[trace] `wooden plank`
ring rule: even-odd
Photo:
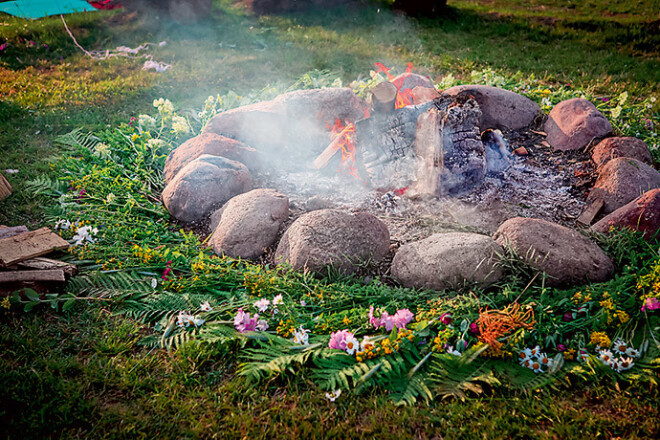
[[[8,181],[6,179],[1,173],[0,176],[0,201],[12,194],[12,188]]]
[[[587,226],[591,225],[592,221],[598,214],[603,207],[605,201],[601,198],[597,198],[589,205],[585,209],[579,217],[578,216],[577,222]]]
[[[26,260],[44,255],[54,251],[68,249],[69,243],[53,232],[49,228],[45,227],[40,229],[0,240],[0,266],[4,267]]]
[[[69,277],[73,275],[77,272],[77,267],[74,265],[60,261],[47,258],[43,257],[37,257],[37,258],[26,260],[18,263],[17,266],[24,269],[43,270],[47,270],[58,269],[63,270],[65,274]]]
[[[0,239],[2,239],[18,235],[24,233],[29,232],[29,231],[26,226],[22,225],[21,226],[9,227],[4,227],[0,228]]]
[[[60,269],[52,269],[50,270],[23,270],[0,272],[0,283],[12,283],[29,281],[38,282],[48,281],[51,282],[65,282],[66,280],[64,270]]]

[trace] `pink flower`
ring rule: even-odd
[[[0,45],[0,51],[1,51],[5,50],[8,46],[10,44],[6,43],[2,43],[4,44]]]
[[[604,97],[600,99],[603,101],[601,102],[608,102],[609,100],[609,98]]]
[[[480,332],[479,328],[476,322],[474,322],[470,324],[469,329],[470,332],[475,335],[478,335]]]
[[[656,310],[660,309],[660,301],[655,297],[651,297],[653,298],[647,298],[644,303],[641,309],[641,311],[652,310]]]
[[[329,343],[329,348],[335,349],[346,350],[346,339],[354,337],[353,333],[352,333],[347,330],[341,330],[331,334],[331,337]]]
[[[255,331],[260,323],[259,322],[259,315],[255,314],[251,317],[249,313],[245,313],[242,308],[239,308],[236,315],[234,319],[234,323],[235,327],[239,332],[244,333],[250,331]]]
[[[168,261],[166,265],[166,268],[163,273],[161,277],[164,280],[168,280],[168,276],[171,271],[172,271],[171,267],[172,261]]]
[[[440,320],[443,324],[448,325],[452,324],[453,323],[453,319],[450,313],[443,313],[445,314],[441,315]]]
[[[387,331],[391,331],[395,326],[399,329],[405,328],[408,323],[412,321],[414,314],[407,309],[400,309],[391,317],[388,312],[383,312],[380,318],[374,318],[373,314],[374,312],[374,307],[370,305],[369,316],[369,322],[377,329],[384,326]]]
[[[401,309],[397,311],[392,320],[394,325],[399,329],[404,329],[409,322],[411,322],[414,316],[412,312],[408,309]]]
[[[569,322],[573,320],[573,316],[572,312],[568,312],[563,315],[562,320],[566,322]]]
[[[560,344],[558,345],[557,345],[556,349],[558,350],[556,351],[562,352],[566,351],[567,348],[566,347],[564,344]]]

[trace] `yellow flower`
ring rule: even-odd
[[[598,345],[602,347],[607,347],[611,346],[611,341],[609,337],[607,336],[605,332],[593,332],[590,337],[590,343]]]
[[[133,134],[131,138],[134,143],[139,137],[139,135],[137,134]]]

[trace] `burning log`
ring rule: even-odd
[[[352,135],[355,131],[355,124],[349,124],[340,132],[336,135],[331,142],[319,156],[314,160],[313,165],[315,169],[321,169],[325,167],[333,156],[339,151],[343,149],[343,145],[348,141],[348,137]]]
[[[372,107],[375,113],[388,114],[392,113],[395,109],[398,91],[396,86],[392,83],[387,81],[378,84],[372,91]]]

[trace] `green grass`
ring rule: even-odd
[[[97,131],[128,121],[131,116],[152,112],[152,100],[166,96],[181,110],[202,107],[205,97],[233,90],[244,95],[272,84],[290,84],[303,73],[326,68],[347,82],[366,75],[377,60],[400,68],[412,60],[418,71],[438,80],[448,73],[467,79],[472,71],[490,67],[507,78],[519,71],[524,79],[534,74],[543,84],[584,89],[595,95],[616,97],[625,89],[635,104],[651,95],[660,96],[660,34],[656,1],[594,1],[496,0],[485,2],[450,0],[448,14],[438,19],[411,20],[389,12],[381,5],[254,18],[231,8],[228,1],[219,1],[212,17],[191,28],[149,15],[133,17],[111,12],[66,16],[67,23],[83,47],[96,50],[168,40],[167,46],[153,50],[155,59],[173,64],[171,71],[160,74],[140,70],[141,62],[126,59],[88,60],[64,32],[59,16],[31,22],[0,16],[0,44],[10,43],[0,54],[0,169],[17,168],[20,174],[8,175],[16,194],[0,204],[0,224],[38,226],[48,224],[46,213],[53,205],[52,199],[27,192],[25,182],[44,174],[56,179],[64,171],[57,168],[63,150],[53,139],[76,128]],[[383,393],[369,392],[360,396],[347,395],[331,405],[307,378],[276,377],[256,386],[236,377],[236,359],[218,348],[191,344],[172,352],[145,348],[137,342],[152,331],[145,326],[112,315],[112,310],[94,305],[78,305],[70,312],[56,314],[39,308],[30,313],[0,311],[0,403],[0,423],[9,438],[245,438],[439,438],[654,438],[660,430],[657,388],[646,389],[604,379],[587,387],[578,383],[527,394],[487,392],[485,397],[438,402],[429,406],[396,407]]]

